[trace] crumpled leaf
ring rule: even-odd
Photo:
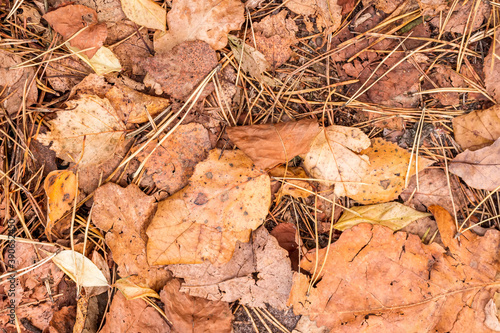
[[[227,132],[229,137],[233,143],[254,161],[255,164],[261,168],[266,169],[274,166],[278,164],[285,163],[298,155],[303,154],[308,152],[312,142],[320,130],[319,126],[315,120],[304,119],[299,121],[274,124],[243,126],[227,128]]]
[[[118,266],[118,274],[122,277],[129,277],[130,281],[136,284],[159,290],[171,276],[164,267],[151,267],[146,260],[146,246],[147,238],[145,231],[156,208],[155,199],[145,194],[135,185],[130,185],[125,189],[113,183],[107,183],[96,190],[94,197],[94,204],[92,216],[92,220],[95,225],[106,232],[105,241],[111,250],[114,260]]]
[[[60,252],[54,257],[53,256],[52,261],[74,281],[80,286],[87,287],[92,287],[109,286],[107,279],[92,261],[80,253],[72,250],[65,250]]]
[[[219,300],[229,302],[239,300],[240,304],[256,307],[265,307],[266,303],[277,309],[284,309],[290,291],[292,275],[289,258],[285,249],[281,248],[276,239],[268,233],[265,227],[261,227],[252,234],[251,242],[245,243],[239,242],[232,258],[227,264],[217,267],[208,263],[193,265],[170,265],[169,268],[176,277],[184,278],[184,282],[180,290],[194,296],[206,298],[210,300]]]
[[[365,206],[355,206],[345,211],[338,221],[334,226],[335,229],[343,231],[361,223],[368,223],[385,226],[394,231],[400,230],[413,221],[430,215],[430,214],[417,211],[409,207],[397,202],[391,202]]]
[[[58,157],[69,162],[77,162],[81,165],[99,164],[105,161],[111,157],[118,146],[124,142],[124,133],[126,129],[124,125],[108,101],[92,95],[81,95],[78,99],[66,101],[67,109],[63,111],[58,111],[55,119],[48,121],[51,128],[50,132],[38,135],[38,141],[45,145],[50,145],[51,150],[55,151]]]
[[[183,333],[186,332],[203,332],[232,333],[232,322],[233,316],[227,302],[217,301],[210,301],[203,298],[189,296],[188,294],[178,291],[181,285],[180,281],[176,279],[171,279],[164,287],[161,293],[161,299],[165,306],[165,314],[173,324],[173,332]]]
[[[362,178],[362,183],[352,185],[356,190],[355,194],[346,194],[351,198],[363,204],[370,204],[384,202],[388,202],[397,199],[399,195],[405,188],[405,180],[411,156],[409,152],[399,147],[395,144],[379,138],[372,139],[372,146],[362,151],[361,154],[366,155],[369,159],[370,164],[366,176]],[[413,156],[409,175],[410,177],[416,173],[416,165],[418,165],[418,172],[435,162],[418,156],[418,163],[415,162],[416,158]]]
[[[107,29],[105,23],[98,23],[96,11],[88,7],[80,5],[68,5],[47,13],[43,17],[52,27],[57,32],[62,35],[65,41],[80,31],[76,37],[72,38],[69,42],[71,46],[80,50],[93,49],[82,52],[89,58],[91,58],[97,53],[98,49],[102,47],[107,36]],[[85,30],[81,31],[84,27],[88,27]]]
[[[457,155],[449,164],[449,171],[454,174],[460,177],[471,187],[491,191],[495,190],[500,184],[500,137],[490,146],[474,151],[467,150],[464,152]]]
[[[67,42],[66,46],[93,69],[98,75],[103,75],[114,72],[118,72],[122,70],[121,64],[118,59],[110,49],[104,46],[99,48],[92,58],[88,58],[85,53],[81,53],[79,48],[70,46]]]
[[[146,297],[160,298],[160,296],[152,289],[148,287],[139,285],[126,278],[123,278],[116,281],[113,286],[120,290],[121,293],[129,300]]]
[[[444,248],[436,244],[424,245],[417,236],[391,230],[380,225],[361,224],[343,232],[338,240],[327,248],[319,250],[318,266],[321,266],[328,250],[328,256],[318,281],[306,296],[310,278],[296,273],[289,303],[294,305],[294,313],[308,315],[311,319],[335,332],[489,332],[484,325],[484,305],[499,286],[495,279],[499,264],[497,260],[500,243],[500,232],[490,229],[483,238],[466,231],[459,241],[455,237],[456,232],[454,220],[446,210],[438,206],[431,206],[431,210],[435,216],[444,243],[449,249],[449,256]],[[313,250],[302,262],[302,268],[310,272],[314,271],[316,256]]]
[[[453,118],[453,127],[455,140],[463,149],[476,150],[491,145],[494,141],[500,137],[500,106],[495,105],[490,108],[482,110],[477,110],[464,115]]]
[[[143,67],[148,73],[144,82],[148,86],[152,86],[157,94],[165,93],[176,99],[184,100],[188,98],[197,86],[217,64],[217,57],[215,52],[207,43],[200,41],[188,41],[176,46],[170,50],[143,61]],[[209,95],[213,90],[213,84],[208,84],[200,96],[200,100]]]
[[[318,179],[324,180],[336,183],[335,190],[335,194],[339,196],[347,195],[349,196],[357,194],[359,182],[364,182],[364,177],[369,168],[369,162],[368,157],[360,152],[370,146],[370,141],[367,135],[360,130],[356,128],[332,125],[322,130],[317,136],[313,142],[309,151],[304,158],[304,166],[308,173]]]
[[[47,208],[48,214],[47,224],[45,230],[46,235],[51,239],[51,231],[54,224],[60,218],[69,210],[73,207],[73,202],[77,194],[77,176],[70,170],[55,170],[48,174],[44,183],[44,189],[47,195],[48,209]]]
[[[156,34],[154,39],[155,51],[160,53],[168,51],[177,45],[187,41],[192,41],[199,40],[208,43],[212,49],[217,50],[221,49],[227,45],[227,34],[233,30],[239,30],[244,20],[244,4],[239,0],[203,0],[199,1],[183,0],[177,0],[172,3],[172,8],[167,15],[167,19],[169,30],[163,34]]]
[[[158,209],[146,232],[149,238],[147,245],[148,262],[152,265],[163,265],[183,263],[201,263],[206,260],[218,265],[224,264],[231,259],[237,241],[245,242],[249,240],[251,231],[263,223],[270,205],[270,180],[267,174],[253,166],[253,162],[240,151],[223,151],[215,149],[210,151],[207,159],[197,165],[188,185],[180,191],[158,204]]]
[[[328,34],[333,32],[340,26],[342,18],[341,12],[342,8],[337,4],[337,0],[288,0],[285,5],[286,7],[295,13],[303,15],[306,26],[308,31],[312,32],[310,21],[310,17],[316,17],[316,25],[320,31],[327,30],[323,33]]]
[[[124,333],[128,332],[167,333],[171,332],[170,328],[165,320],[155,308],[151,306],[145,301],[141,299],[127,300],[122,293],[118,292],[114,295],[109,311],[106,315],[106,322],[104,326],[99,332],[102,333]]]
[[[139,25],[144,26],[148,28],[164,31],[166,30],[166,10],[159,5],[155,2],[151,0],[121,0],[122,7],[123,11],[128,18]]]

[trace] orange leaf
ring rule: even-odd
[[[48,200],[48,217],[46,229],[46,234],[50,239],[51,231],[55,222],[61,218],[66,212],[72,208],[74,200],[77,194],[77,177],[71,170],[55,170],[48,174],[44,183],[44,187]]]

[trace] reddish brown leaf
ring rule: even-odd
[[[458,144],[464,149],[475,150],[491,145],[494,141],[500,137],[500,106],[496,105],[490,108],[482,110],[477,110],[467,114],[453,118],[454,137]]]

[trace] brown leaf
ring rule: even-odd
[[[103,99],[108,90],[112,88],[110,84],[106,82],[105,77],[93,73],[88,75],[80,82],[71,88],[70,94],[68,100],[72,99],[76,95],[95,95]]]
[[[286,2],[286,7],[295,13],[305,16],[306,21],[310,19],[308,17],[316,16],[316,23],[319,31],[325,30],[325,34],[331,33],[334,31],[340,26],[342,17],[341,14],[342,8],[337,4],[337,0],[291,0]],[[307,30],[311,32],[309,27]]]
[[[220,300],[228,302],[239,300],[240,304],[256,307],[265,307],[266,303],[277,309],[284,309],[290,291],[292,274],[290,266],[290,261],[287,256],[287,251],[280,247],[276,239],[269,235],[265,227],[261,227],[253,233],[250,243],[238,243],[233,256],[228,263],[220,267],[216,267],[208,263],[193,265],[170,265],[169,268],[175,276],[183,278],[184,282],[179,291],[188,293],[192,296],[202,297],[211,300]]]
[[[303,275],[296,274],[290,300],[295,312],[308,315],[320,325],[324,325],[336,332],[438,332],[490,332],[484,325],[484,306],[495,290],[495,275],[499,267],[497,259],[500,242],[500,232],[491,229],[483,238],[468,232],[459,241],[453,237],[456,233],[454,220],[445,209],[432,205],[431,210],[435,216],[445,245],[449,248],[450,255],[446,254],[446,250],[437,244],[423,245],[418,237],[401,232],[393,233],[389,228],[361,224],[345,231],[335,243],[319,252],[318,265],[322,264],[327,251],[328,256],[318,282],[312,287],[307,296],[309,278]],[[302,268],[313,273],[316,257],[313,250],[302,262]]]
[[[148,158],[144,166],[145,170],[143,178],[151,177],[158,189],[166,191],[170,194],[174,194],[188,184],[188,180],[192,176],[195,166],[207,157],[208,151],[212,148],[207,130],[201,124],[195,123],[185,125],[181,125],[149,156],[153,150],[163,138],[162,136],[154,140],[139,153],[136,158],[141,163]]]
[[[286,167],[281,165],[271,169],[269,172],[269,176],[282,178],[284,182],[283,182],[280,190],[275,201],[279,202],[282,196],[289,195],[295,198],[306,198],[314,193],[314,189],[308,181],[304,180],[298,180],[302,178],[306,179],[309,178],[304,169],[300,167]]]
[[[167,15],[167,21],[169,30],[163,34],[156,34],[154,39],[155,51],[161,53],[169,51],[177,45],[187,41],[192,41],[199,40],[208,43],[212,49],[217,50],[221,49],[227,45],[227,34],[233,30],[239,30],[241,25],[244,21],[244,5],[238,0],[207,0],[201,1],[177,0],[172,3],[172,8]]]
[[[299,120],[301,121],[273,124],[244,126],[228,128],[227,131],[230,139],[261,168],[269,168],[281,163],[285,163],[298,155],[303,154],[308,152],[312,142],[319,132],[320,129],[316,121],[312,120]]]
[[[422,12],[422,15],[428,16],[432,16],[439,15],[440,12],[444,12],[448,10],[449,10],[449,5],[447,1],[445,0],[417,0]]]
[[[76,57],[69,57],[58,60],[47,62],[46,77],[53,89],[57,91],[64,92],[70,90],[84,79],[87,74],[92,72],[91,68],[86,65]]]
[[[441,29],[448,32],[453,32],[461,34],[469,33],[479,29],[485,19],[489,17],[491,11],[489,4],[481,1],[469,1],[467,2],[457,3],[446,25]],[[436,15],[430,22],[434,26],[438,27],[443,24],[443,20],[440,19],[440,15]],[[468,27],[466,32],[465,30],[466,26]]]
[[[477,110],[467,114],[453,118],[454,137],[458,144],[464,149],[475,150],[491,145],[494,141],[500,137],[500,106],[495,105],[490,108],[482,110]]]
[[[146,246],[147,238],[145,231],[156,207],[154,197],[150,197],[145,194],[135,185],[129,185],[126,189],[112,183],[107,183],[97,189],[95,193],[92,220],[95,225],[106,232],[106,243],[111,250],[114,260],[118,265],[118,272],[121,277],[131,277],[132,282],[145,284],[154,290],[159,290],[171,275],[162,267],[151,267],[146,261]]]
[[[498,102],[500,102],[500,82],[497,77],[500,77],[500,61],[494,56],[500,54],[500,43],[496,43],[492,43],[489,50],[488,54],[484,60],[483,70],[485,77],[484,84],[487,92]],[[500,33],[500,29],[495,30],[495,37]]]
[[[165,320],[155,308],[151,306],[145,301],[141,299],[128,300],[118,291],[114,296],[109,311],[106,315],[106,323],[103,328],[98,332],[103,333],[126,333],[130,332],[159,333],[167,333],[171,332],[170,328]]]
[[[93,49],[82,52],[91,59],[101,46],[102,47],[107,36],[107,29],[105,23],[98,23],[96,11],[88,7],[80,5],[68,5],[47,13],[43,17],[52,27],[57,32],[62,35],[63,39],[67,40],[79,31],[79,34],[70,40],[70,45],[81,50],[92,48]],[[85,30],[81,31],[84,27]]]
[[[162,301],[165,305],[165,314],[173,324],[172,332],[185,333],[183,332],[232,333],[232,327],[231,323],[233,316],[229,307],[228,303],[219,301],[210,301],[202,298],[189,296],[188,294],[178,291],[181,285],[180,281],[176,279],[171,279],[164,287],[160,295]]]
[[[201,41],[190,41],[178,45],[170,50],[143,61],[143,66],[148,74],[149,80],[145,80],[145,84],[154,87],[157,94],[165,93],[176,99],[184,100],[188,98],[192,92],[197,86],[217,64],[217,59],[215,51],[206,43]],[[209,95],[213,90],[213,85],[209,84],[199,98],[202,99]]]
[[[457,155],[451,162],[449,166],[450,172],[460,177],[471,187],[491,191],[495,190],[500,184],[500,137],[490,146],[474,151],[467,150],[464,152]]]
[[[467,200],[463,192],[461,191],[459,182],[452,176],[449,177],[450,183],[448,187],[447,174],[441,169],[425,169],[418,173],[418,189],[417,186],[417,175],[412,176],[407,188],[401,193],[401,197],[405,202],[409,200],[411,204],[415,206],[415,208],[421,211],[426,211],[427,207],[434,205],[438,205],[444,208],[452,214],[468,204]],[[453,210],[452,198],[450,197],[450,185],[452,195],[453,195],[454,208]]]
[[[116,22],[126,19],[126,17],[122,10],[121,1],[119,0],[76,0],[71,2],[78,5],[82,5],[91,8],[97,12],[97,18],[99,22],[105,22],[109,23]],[[49,8],[57,8],[68,4],[68,0],[48,0]]]
[[[66,306],[55,312],[50,321],[49,327],[44,329],[44,332],[51,333],[73,333],[73,327],[75,323],[76,315],[76,306]]]
[[[270,205],[270,181],[268,176],[261,170],[254,167],[252,161],[240,151],[222,151],[215,149],[209,152],[207,159],[197,165],[188,186],[158,204],[158,209],[147,231],[148,239],[147,250],[148,262],[153,265],[164,265],[182,263],[201,263],[206,260],[219,265],[226,263],[231,259],[237,241],[245,242],[249,240],[251,231],[263,223]]]
[[[24,101],[27,107],[35,103],[36,103],[38,95],[36,84],[31,84],[31,80],[34,78],[35,70],[31,67],[15,69],[9,68],[22,63],[22,58],[21,57],[5,50],[0,49],[0,88],[3,90],[0,90],[0,106],[4,108],[9,114],[13,114],[19,111]],[[25,84],[26,85],[27,95],[23,97]]]

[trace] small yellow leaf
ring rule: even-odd
[[[155,291],[148,287],[138,285],[126,278],[122,278],[115,282],[114,287],[118,288],[127,299],[130,300],[138,298],[148,297],[161,298]]]
[[[70,250],[64,250],[57,254],[52,260],[58,267],[80,286],[86,287],[105,286],[109,286],[107,279],[95,264],[89,259],[80,253]]]
[[[351,207],[349,212],[346,210],[339,220],[334,226],[337,230],[343,231],[356,225],[362,223],[368,223],[382,225],[396,231],[404,227],[413,221],[425,217],[429,216],[432,214],[420,212],[402,204],[394,202],[363,206]]]
[[[121,2],[123,11],[128,18],[139,25],[144,26],[148,28],[166,31],[166,10],[153,1],[151,0],[122,0]]]
[[[71,170],[56,170],[49,173],[44,183],[44,189],[46,193],[48,201],[48,221],[52,224],[64,215],[64,213],[71,209],[73,201],[77,192],[77,181],[76,176]]]
[[[70,51],[74,52],[77,56],[90,66],[98,75],[104,75],[113,72],[118,72],[122,70],[121,64],[118,59],[110,49],[103,46],[95,53],[93,57],[89,59],[79,48],[73,47],[66,41],[66,45]]]

